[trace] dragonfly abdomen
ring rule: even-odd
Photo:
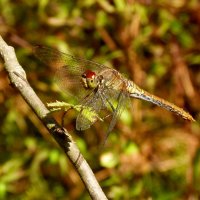
[[[133,97],[147,101],[164,108],[165,109],[169,111],[173,112],[178,115],[182,117],[184,119],[191,121],[195,121],[192,116],[181,108],[172,103],[169,102],[163,99],[149,93],[138,87],[137,85],[130,81],[128,81],[128,84],[127,89],[130,95],[130,97]]]

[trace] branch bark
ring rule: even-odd
[[[93,173],[91,169],[78,148],[70,135],[67,130],[60,126],[54,119],[50,114],[49,110],[45,106],[33,90],[29,84],[26,78],[26,74],[25,72],[18,62],[13,47],[7,45],[0,35],[0,53],[5,63],[5,69],[7,70],[9,78],[11,82],[17,89],[21,94],[24,99],[42,122],[52,136],[57,142],[61,148],[62,148],[80,176],[92,199],[97,200],[106,200],[107,198],[102,190]]]

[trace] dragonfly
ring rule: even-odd
[[[195,121],[193,117],[190,114],[174,104],[152,94],[142,89],[132,81],[123,76],[121,73],[114,69],[98,63],[88,60],[70,55],[49,47],[38,45],[34,47],[34,54],[45,64],[57,68],[56,75],[55,75],[58,86],[64,91],[78,99],[79,103],[82,107],[76,119],[76,129],[82,131],[91,127],[100,118],[95,115],[91,118],[87,117],[86,110],[88,108],[99,115],[104,110],[108,110],[111,114],[111,120],[107,132],[107,136],[113,129],[117,120],[123,111],[130,98],[135,98],[144,100],[152,103],[176,114],[182,117],[184,120]]]

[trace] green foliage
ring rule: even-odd
[[[78,112],[68,111],[65,120],[65,127],[71,134],[95,173],[108,198],[113,199],[199,199],[200,193],[199,183],[200,179],[200,159],[199,146],[200,128],[198,123],[191,125],[168,112],[137,100],[133,101],[132,110],[128,105],[108,139],[105,146],[100,148],[110,119],[95,123],[92,127],[83,133],[75,131],[75,121],[76,115],[83,107],[74,103],[74,98],[59,90],[55,85],[54,76],[56,68],[42,65],[33,55],[29,47],[33,44],[41,43],[58,49],[67,53],[94,60],[115,68],[125,74],[139,85],[147,90],[173,102],[191,112],[198,122],[200,118],[200,99],[198,94],[200,82],[200,54],[199,47],[200,39],[199,0],[181,1],[159,1],[91,0],[61,1],[40,0],[18,1],[0,0],[0,33],[9,44],[15,47],[18,59],[26,71],[29,82],[43,102],[54,102],[59,99],[58,103],[50,103],[54,112],[52,114],[60,123],[63,112],[70,108]],[[78,176],[64,154],[46,131],[43,126],[15,89],[11,88],[7,79],[7,75],[3,69],[3,63],[0,64],[0,199],[22,199],[26,200],[37,199],[90,199]],[[100,119],[96,113],[88,108],[84,108],[86,117],[91,120]]]

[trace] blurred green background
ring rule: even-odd
[[[65,120],[65,126],[72,135],[94,172],[104,191],[109,199],[157,199],[161,200],[182,199],[200,199],[200,129],[199,125],[200,115],[200,2],[196,0],[175,0],[171,1],[163,0],[84,0],[71,1],[67,0],[28,0],[0,0],[0,34],[8,44],[14,46],[19,61],[26,71],[30,84],[44,103],[60,100],[70,101],[55,85],[54,78],[55,68],[42,65],[33,55],[30,48],[32,44],[42,44],[101,63],[114,68],[125,74],[137,84],[144,89],[176,104],[191,113],[198,122],[190,123],[171,113],[146,102],[135,100],[131,101],[133,112],[127,107],[110,136],[104,149],[100,152],[100,145],[107,127],[107,123],[97,123],[90,129],[83,133],[75,130],[75,121],[77,113],[70,111]],[[90,199],[79,177],[67,158],[17,91],[9,85],[9,81],[2,62],[0,62],[0,199],[14,199],[33,200],[38,199],[49,200],[60,199],[58,200]],[[62,113],[54,113],[54,117],[60,122]]]

